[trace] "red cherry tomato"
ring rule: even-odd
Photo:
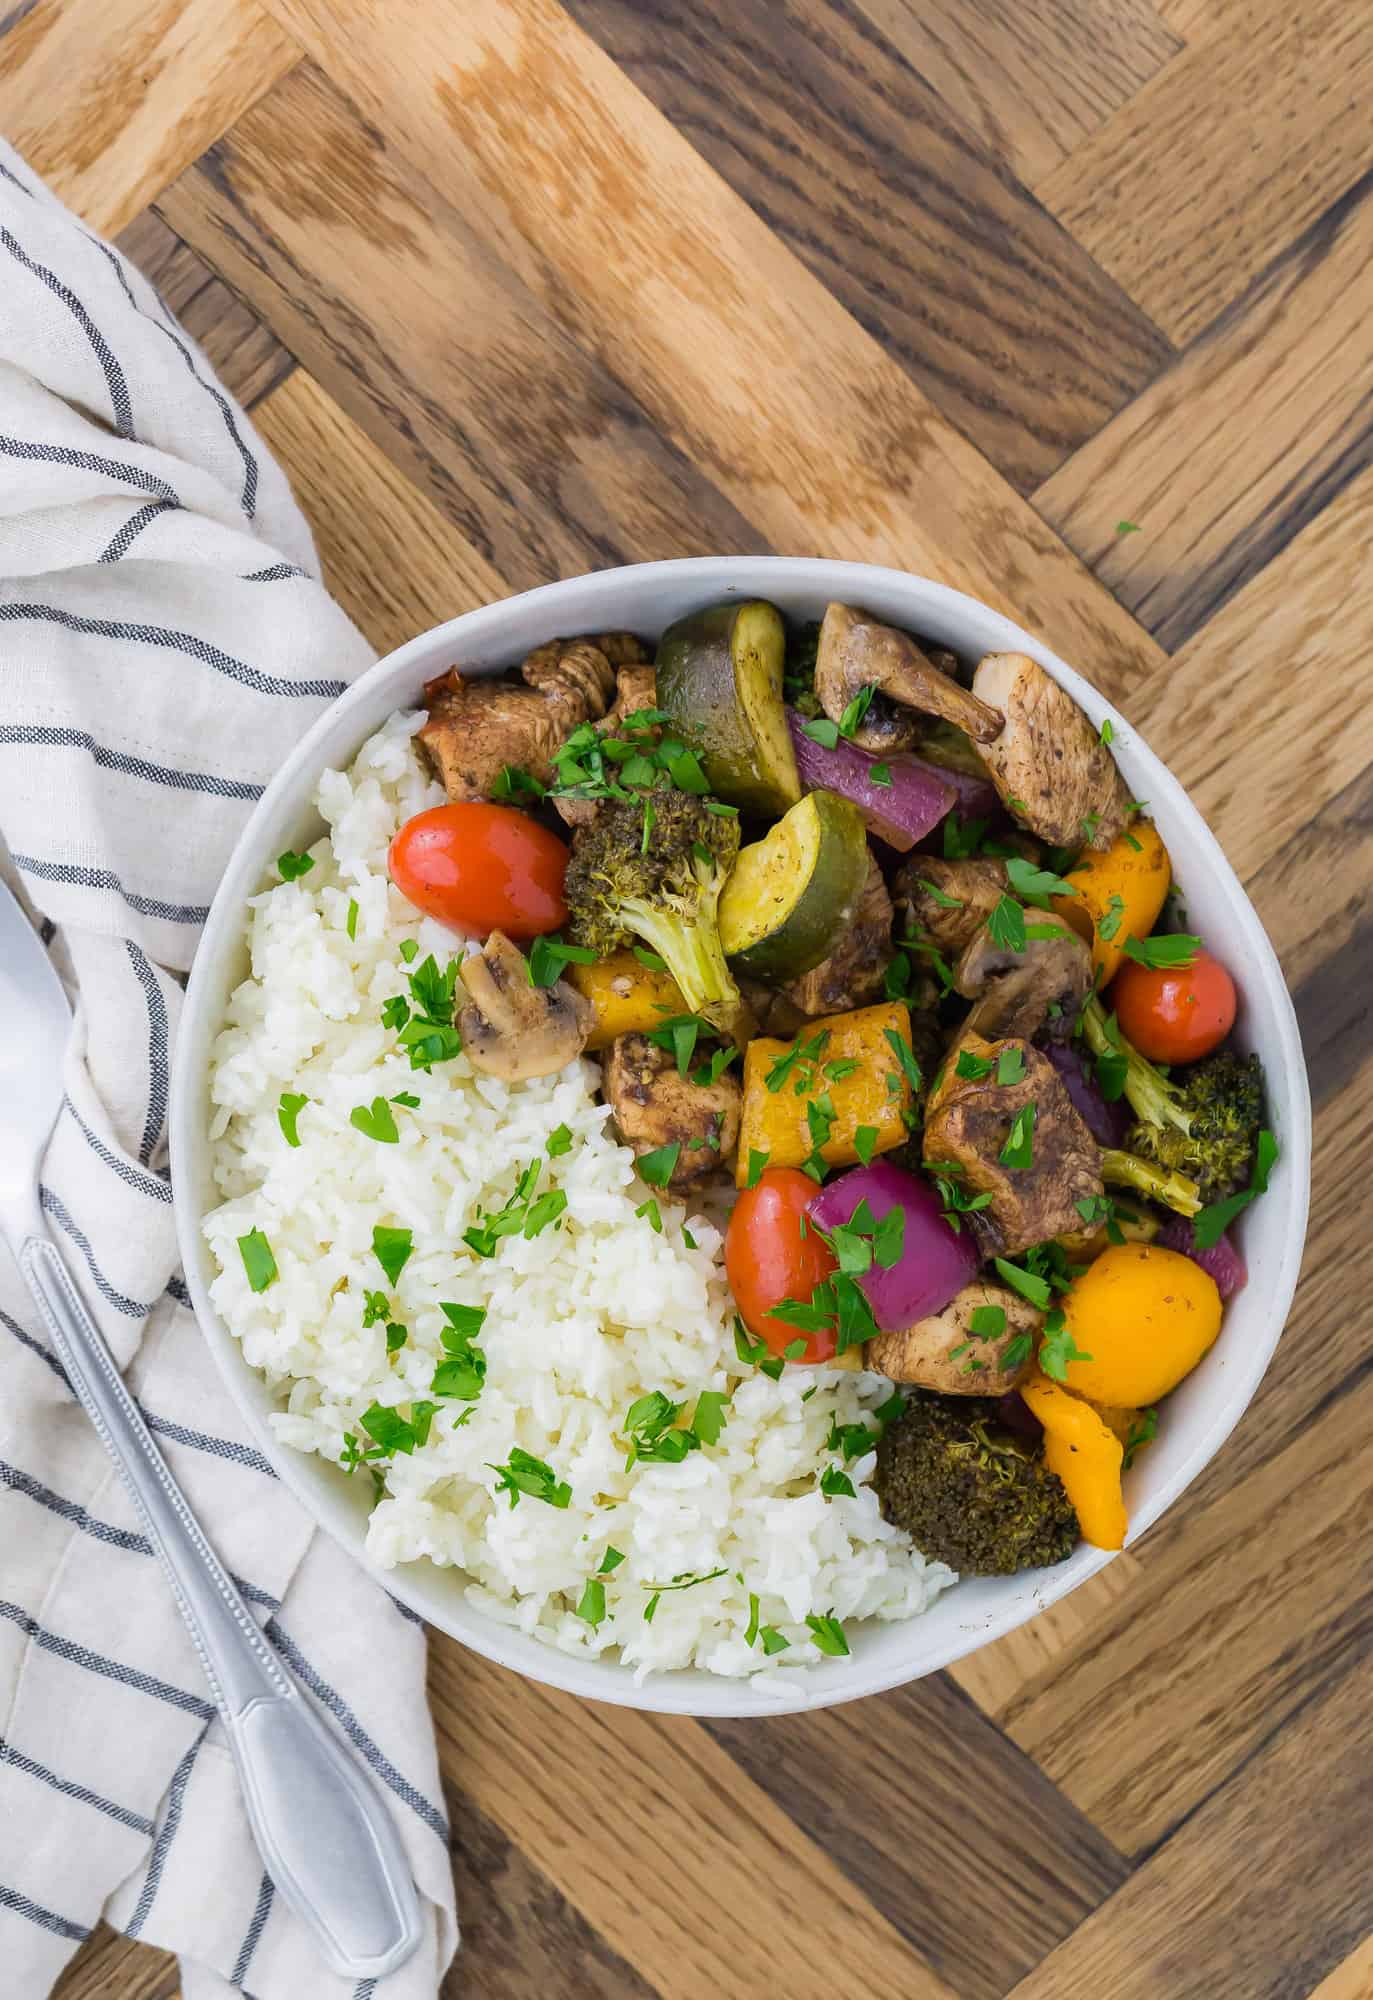
[[[837,1268],[835,1258],[811,1227],[803,1237],[800,1223],[818,1190],[814,1181],[796,1168],[765,1168],[756,1185],[742,1192],[730,1219],[725,1244],[726,1271],[739,1313],[749,1331],[778,1355],[800,1338],[806,1340],[803,1353],[795,1358],[803,1363],[827,1360],[836,1352],[836,1335],[834,1329],[804,1334],[794,1325],[770,1315],[770,1309],[787,1298],[809,1301],[816,1286]]]
[[[1211,954],[1200,950],[1189,967],[1173,969],[1152,969],[1129,960],[1110,986],[1110,995],[1124,1036],[1149,1060],[1168,1064],[1193,1062],[1212,1052],[1226,1038],[1236,1014],[1236,989],[1228,972]]]
[[[422,812],[404,824],[393,838],[389,855],[390,876],[403,895],[428,915],[464,931],[484,936],[497,928],[518,941],[558,930],[568,917],[562,890],[569,852],[559,838],[519,809],[481,802],[457,802]]]

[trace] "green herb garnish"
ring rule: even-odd
[[[278,1277],[278,1269],[270,1244],[261,1230],[255,1228],[237,1239],[238,1245],[250,1288],[255,1294],[265,1291]]]

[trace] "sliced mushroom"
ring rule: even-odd
[[[525,956],[502,932],[492,931],[482,952],[462,960],[459,971],[468,996],[457,1021],[465,1052],[473,1068],[506,1081],[518,1081],[556,1073],[581,1052],[594,1022],[590,1004],[561,978],[546,988],[533,985]]]
[[[866,1005],[882,996],[885,972],[893,956],[892,935],[893,909],[879,865],[869,852],[867,877],[835,951],[817,967],[785,985],[781,990],[807,1018],[838,1013]]]
[[[577,726],[603,717],[616,687],[613,668],[599,645],[585,640],[551,641],[528,657],[522,667],[523,687],[503,678],[465,678],[456,666],[425,685],[427,719],[415,739],[454,802],[488,798],[502,769],[507,766],[524,771],[542,784],[551,778],[553,756]]]
[[[908,748],[919,738],[921,714],[935,716],[952,723],[980,742],[1001,734],[1002,717],[935,664],[907,634],[877,621],[864,611],[839,603],[829,604],[822,622],[816,656],[815,691],[827,715],[837,723],[864,688],[878,689],[852,738],[865,751],[890,752]]]
[[[603,1088],[623,1140],[633,1148],[636,1158],[676,1143],[680,1150],[667,1186],[674,1188],[687,1186],[713,1171],[733,1155],[738,1140],[741,1094],[739,1083],[728,1072],[711,1083],[698,1084],[680,1074],[672,1054],[638,1032],[617,1037],[604,1057]]]
[[[946,960],[957,958],[988,917],[1008,887],[1005,861],[990,857],[949,860],[920,853],[903,862],[893,878],[893,894],[902,933],[928,940]]]
[[[982,740],[982,755],[1000,795],[1025,826],[1042,839],[1061,846],[1107,848],[1126,823],[1129,793],[1110,753],[1078,705],[1038,663],[1022,653],[990,654],[979,663],[973,678],[973,693],[1004,715],[1004,727],[994,738]]]
[[[997,943],[986,923],[981,924],[965,947],[954,972],[957,991],[976,1002],[961,1030],[991,1040],[1007,1037],[1031,1038],[1042,1029],[1052,1039],[1064,1039],[1072,1033],[1077,1015],[1090,990],[1093,976],[1090,949],[1074,930],[1053,915],[1036,909],[1027,912],[1027,938],[1024,949],[1015,951]]]
[[[881,1333],[866,1344],[864,1365],[895,1380],[944,1394],[998,1396],[1011,1391],[1029,1370],[1043,1315],[1008,1287],[976,1281],[964,1287],[943,1311],[925,1317],[904,1330]],[[991,1336],[978,1331],[973,1319],[989,1312],[1002,1314],[999,1330]]]
[[[965,1190],[992,1195],[989,1206],[972,1217],[987,1253],[1013,1255],[1081,1225],[1079,1205],[1103,1195],[1099,1148],[1070,1100],[1065,1086],[1045,1056],[1026,1042],[1014,1039],[989,1042],[964,1030],[958,1045],[992,1064],[981,1078],[960,1077],[955,1060],[946,1063],[929,1101],[924,1128],[924,1161],[933,1172],[954,1168]],[[1013,1167],[1001,1159],[1020,1113],[1033,1106],[1033,1122],[1028,1134],[1029,1166]],[[1023,1066],[1019,1082],[1001,1085],[996,1079],[996,1059],[1006,1049],[1020,1049]]]

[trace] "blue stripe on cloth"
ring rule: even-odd
[[[172,1441],[222,1459],[242,1465],[273,1479],[278,1478],[275,1470],[264,1456],[251,1447],[192,1429],[142,1409],[144,1420],[151,1431]]]
[[[157,500],[148,503],[136,512],[112,538],[97,559],[99,564],[109,564],[121,560],[144,530],[162,513],[179,503]]]
[[[422,1616],[414,1611],[400,1599],[387,1592],[389,1598],[397,1612],[407,1621],[423,1628],[426,1622]]]
[[[44,1628],[18,1605],[0,1601],[0,1616],[16,1624],[43,1650],[69,1663],[166,1702],[208,1722],[215,1713],[212,1705],[204,1699],[53,1633]]]
[[[180,1277],[174,1274],[168,1281],[166,1289],[168,1295],[184,1306],[190,1307],[192,1303],[188,1288]]]
[[[97,767],[126,774],[173,789],[250,802],[262,797],[263,785],[216,774],[186,771],[161,765],[105,746],[84,730],[54,725],[0,724],[0,746],[51,747],[82,750],[91,756]]]
[[[84,1786],[63,1778],[26,1756],[0,1737],[0,1764],[8,1764],[45,1783],[64,1795],[103,1813],[136,1832],[151,1838],[155,1830],[154,1821],[106,1798]]]
[[[114,891],[134,912],[166,921],[198,925],[203,924],[208,915],[208,906],[175,905],[127,889],[112,870],[53,860],[12,852],[11,857],[16,869],[37,879],[65,886],[77,886]]]
[[[88,340],[104,373],[117,431],[122,437],[135,438],[131,397],[123,370],[106,340],[75,293],[49,269],[30,258],[7,228],[0,224],[0,242],[22,266],[35,276],[65,304]]]
[[[354,1990],[352,2000],[371,2000],[377,1984],[376,1976],[360,1980]]]
[[[241,576],[240,580],[261,583],[308,577],[308,572],[293,564],[282,562]]]
[[[185,1794],[195,1760],[208,1730],[208,1721],[179,1763],[169,1785],[167,1810],[150,1858],[147,1874],[134,1913],[125,1929],[131,1939],[138,1936],[151,1911],[170,1850],[179,1828]]]
[[[155,1301],[141,1302],[124,1295],[111,1285],[97,1264],[88,1238],[75,1222],[56,1193],[44,1184],[39,1185],[39,1202],[44,1212],[50,1214],[82,1252],[92,1279],[101,1295],[115,1310],[128,1317],[142,1319],[150,1312]]]
[[[68,1097],[64,1097],[63,1106],[83,1134],[91,1148],[125,1185],[164,1204],[170,1205],[172,1198],[170,1186],[156,1174],[136,1167],[113,1151],[84,1121]]]
[[[353,1712],[333,1688],[318,1674],[274,1617],[267,1622],[265,1632],[301,1680],[335,1717],[368,1763],[390,1788],[447,1845],[449,1830],[445,1815],[400,1774],[362,1727]]]
[[[138,466],[75,448],[17,438],[0,432],[0,454],[29,462],[57,464],[114,477],[151,495],[162,504],[179,508],[181,503],[175,491],[168,483]]]
[[[149,1101],[139,1159],[146,1165],[151,1158],[167,1116],[169,1085],[169,1027],[166,1002],[156,971],[141,948],[130,939],[125,939],[125,946],[132,968],[145,994],[149,1023]]]
[[[0,1485],[25,1496],[97,1540],[125,1551],[151,1557],[157,1554],[148,1537],[135,1531],[120,1528],[90,1514],[84,1506],[55,1492],[18,1467],[0,1460]],[[273,1613],[281,1608],[281,1599],[230,1571],[231,1580],[244,1597]]]
[[[124,640],[181,652],[258,693],[276,696],[333,699],[345,692],[347,683],[336,680],[312,680],[295,682],[261,672],[193,634],[175,629],[107,618],[93,618],[63,610],[58,606],[13,602],[0,603],[0,619],[11,622],[37,621],[51,623],[79,634]]]
[[[230,1984],[235,1988],[241,1988],[272,1906],[274,1895],[274,1885],[269,1875],[264,1872],[262,1878],[255,1909],[230,1977]]]
[[[80,1942],[91,1936],[91,1928],[80,1925],[38,1905],[25,1896],[4,1884],[0,1884],[0,1905],[27,1919],[65,1938]]]
[[[22,1344],[42,1360],[64,1385],[70,1389],[70,1382],[61,1363],[48,1347],[31,1335],[6,1312],[0,1309],[0,1323]]]
[[[169,324],[165,324],[146,312],[136,299],[127,279],[120,256],[111,246],[92,236],[86,239],[104,254],[113,267],[126,296],[136,312],[173,344],[195,381],[218,406],[231,439],[243,461],[244,479],[239,505],[249,521],[255,518],[260,471],[257,461],[239,431],[232,405],[214,382],[202,375],[195,365],[191,352],[179,336],[174,318],[154,287],[154,294]]]

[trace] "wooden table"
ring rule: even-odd
[[[1373,1995],[1373,1591],[1366,1179],[1373,1080],[1366,1033],[1373,941],[1363,897],[1373,864],[1373,465],[1373,7],[1344,0],[549,0],[22,0],[0,25],[0,125],[91,223],[121,237],[205,343],[297,484],[338,596],[380,649],[487,598],[599,565],[707,551],[823,552],[924,570],[1011,609],[1123,705],[1209,813],[1283,954],[1304,1026],[1317,1108],[1318,1169],[1307,1271],[1279,1358],[1232,1443],[1159,1528],[1065,1604],[947,1675],[840,1711],[714,1728],[577,1706],[436,1642],[432,1669],[467,1938],[449,1995],[748,2000],[876,1993],[912,2000],[1289,2000]],[[65,2000],[168,2000],[177,1979],[167,1959],[102,1936],[71,1971]]]

